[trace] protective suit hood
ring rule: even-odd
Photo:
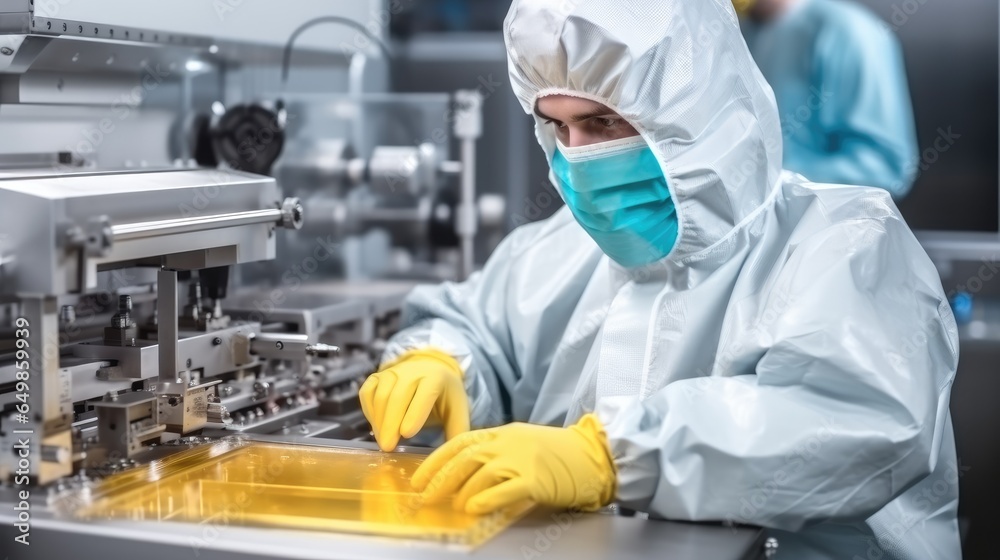
[[[681,265],[699,261],[709,265],[722,263],[733,249],[728,238],[761,207],[779,181],[782,157],[781,129],[771,90],[754,64],[740,34],[738,22],[729,0],[646,2],[580,2],[569,0],[514,0],[504,24],[511,84],[525,111],[531,115],[540,96],[563,93],[606,104],[633,125],[657,153],[677,208],[681,232],[668,260]],[[554,129],[536,116],[536,136],[551,163],[555,145]]]

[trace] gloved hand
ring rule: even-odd
[[[407,438],[415,436],[429,420],[443,424],[446,438],[450,439],[469,430],[470,420],[469,402],[464,387],[461,367],[453,357],[440,351],[428,348],[406,353],[368,378],[361,388],[359,394],[363,413],[371,424],[380,449],[390,451],[397,447],[400,437]]]
[[[484,514],[526,499],[549,506],[595,510],[609,503],[615,495],[616,472],[604,429],[595,415],[587,414],[575,425],[565,428],[516,423],[490,429],[469,432],[449,441],[429,456],[413,474],[412,484],[429,504],[457,492],[454,503],[455,508],[473,514]]]

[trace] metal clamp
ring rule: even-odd
[[[91,219],[83,226],[73,224],[68,226],[64,233],[64,243],[67,248],[81,250],[86,257],[103,257],[109,254],[113,245],[113,231],[108,217],[102,215]]]

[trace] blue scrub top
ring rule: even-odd
[[[755,60],[774,91],[781,119],[784,141],[784,167],[818,183],[834,183],[881,187],[899,199],[909,191],[916,176],[919,158],[912,107],[900,45],[889,26],[863,6],[844,0],[800,0],[778,20],[761,24],[745,19],[742,24],[745,39]]]

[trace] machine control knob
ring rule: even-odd
[[[282,215],[281,226],[284,228],[297,230],[302,228],[303,223],[304,209],[298,198],[286,198],[283,202],[281,208],[281,217]]]

